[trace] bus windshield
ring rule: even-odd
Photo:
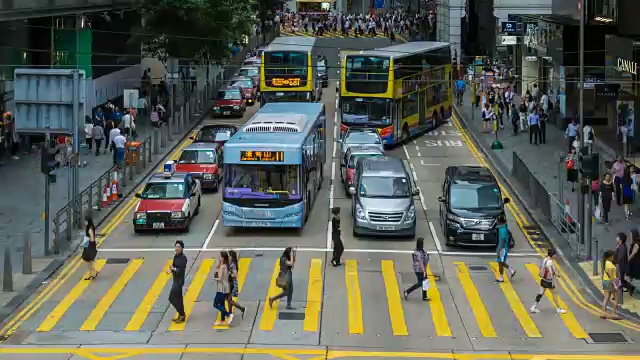
[[[224,196],[227,198],[250,198],[269,199],[278,198],[301,199],[301,194],[300,196],[299,165],[253,165],[227,164],[225,167],[225,191]]]
[[[351,92],[371,94],[376,93],[384,93],[388,90],[388,85],[390,65],[390,59],[387,57],[378,57],[358,55],[346,56],[345,86],[347,91]]]
[[[342,100],[342,123],[346,125],[366,124],[379,125],[387,125],[391,124],[391,99],[355,98],[344,97]]]
[[[272,52],[265,52],[264,57],[265,61],[264,66],[265,75],[307,75],[308,59],[308,52],[278,51],[274,51]]]

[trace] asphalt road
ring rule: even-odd
[[[558,316],[547,298],[540,305],[541,314],[527,312],[537,291],[537,268],[540,258],[530,235],[522,229],[531,225],[515,200],[509,208],[508,222],[517,242],[510,259],[517,273],[513,280],[498,285],[494,281],[495,260],[494,249],[447,248],[444,244],[437,204],[446,165],[486,164],[455,120],[387,153],[408,160],[423,194],[414,201],[418,210],[418,236],[424,237],[426,249],[431,253],[429,302],[423,302],[417,293],[404,302],[401,291],[415,282],[410,255],[415,241],[403,239],[352,238],[350,217],[351,200],[346,197],[335,160],[329,155],[320,196],[302,233],[279,230],[232,230],[221,225],[221,193],[204,194],[202,208],[188,234],[164,233],[138,235],[133,233],[132,214],[137,199],[133,198],[99,230],[101,240],[98,265],[102,268],[99,277],[91,283],[83,280],[86,269],[76,258],[41,288],[0,329],[0,334],[9,336],[0,347],[1,359],[121,359],[227,359],[424,358],[495,358],[544,359],[553,352],[553,359],[569,359],[569,354],[582,354],[581,359],[624,359],[640,352],[639,324],[600,320],[598,310],[583,297],[575,281],[566,275],[558,292],[569,313]],[[241,293],[238,301],[248,307],[244,320],[238,315],[230,327],[213,328],[217,313],[211,306],[216,291],[212,267],[219,250],[239,247]],[[189,320],[183,325],[170,323],[176,312],[168,305],[169,276],[163,273],[176,239],[184,240],[189,261],[185,301]],[[299,246],[298,260],[294,270],[294,310],[285,310],[282,302],[270,309],[264,300],[275,292],[276,262],[284,246]],[[327,234],[330,204],[340,207],[346,265],[338,269],[326,265],[330,258]],[[326,107],[331,136],[335,133],[335,84],[331,81],[322,99]],[[617,333],[630,342],[622,344],[598,344],[593,341],[599,333]],[[332,61],[337,61],[336,47],[322,44],[336,39],[321,39],[322,52]],[[244,119],[206,120],[202,123],[243,123]],[[371,40],[358,40],[358,46],[383,46]],[[188,140],[170,156],[176,159]],[[257,110],[256,105],[247,112],[245,119]]]

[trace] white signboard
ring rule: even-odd
[[[517,37],[515,36],[502,36],[501,35],[500,40],[501,45],[517,45]]]
[[[139,96],[139,91],[136,89],[125,89],[124,91],[123,98],[124,108],[126,109],[137,108]]]

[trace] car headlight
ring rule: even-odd
[[[461,223],[461,219],[459,217],[452,214],[447,214],[447,219],[453,222],[460,223]]]
[[[144,212],[136,212],[135,214],[135,218],[138,220],[146,220],[147,214]]]
[[[176,212],[172,212],[171,214],[171,218],[174,219],[180,219],[184,218],[184,212],[180,211]]]
[[[218,111],[220,110],[220,107],[219,106],[215,106],[214,105],[213,110]]]
[[[213,175],[211,174],[203,174],[203,179],[206,180],[211,180],[213,179]]]
[[[363,210],[360,205],[356,204],[356,217],[358,220],[362,220],[366,221],[366,215],[364,211]]]
[[[235,106],[232,108],[236,110],[240,108],[239,106]]]
[[[416,213],[414,204],[413,206],[412,204],[407,213],[407,215],[405,221],[406,222],[411,222],[415,220],[415,215]]]

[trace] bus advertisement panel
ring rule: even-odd
[[[326,118],[324,105],[320,103],[269,103],[262,108],[225,144],[224,155],[224,168],[222,216],[224,226],[234,227],[271,227],[302,228],[309,215],[321,185],[326,154]]]
[[[344,55],[342,63],[339,112],[342,135],[350,125],[376,127],[385,145],[393,146],[418,134],[433,128],[450,117],[452,102],[451,76],[452,70],[450,44],[438,42],[413,42],[374,50]]]

